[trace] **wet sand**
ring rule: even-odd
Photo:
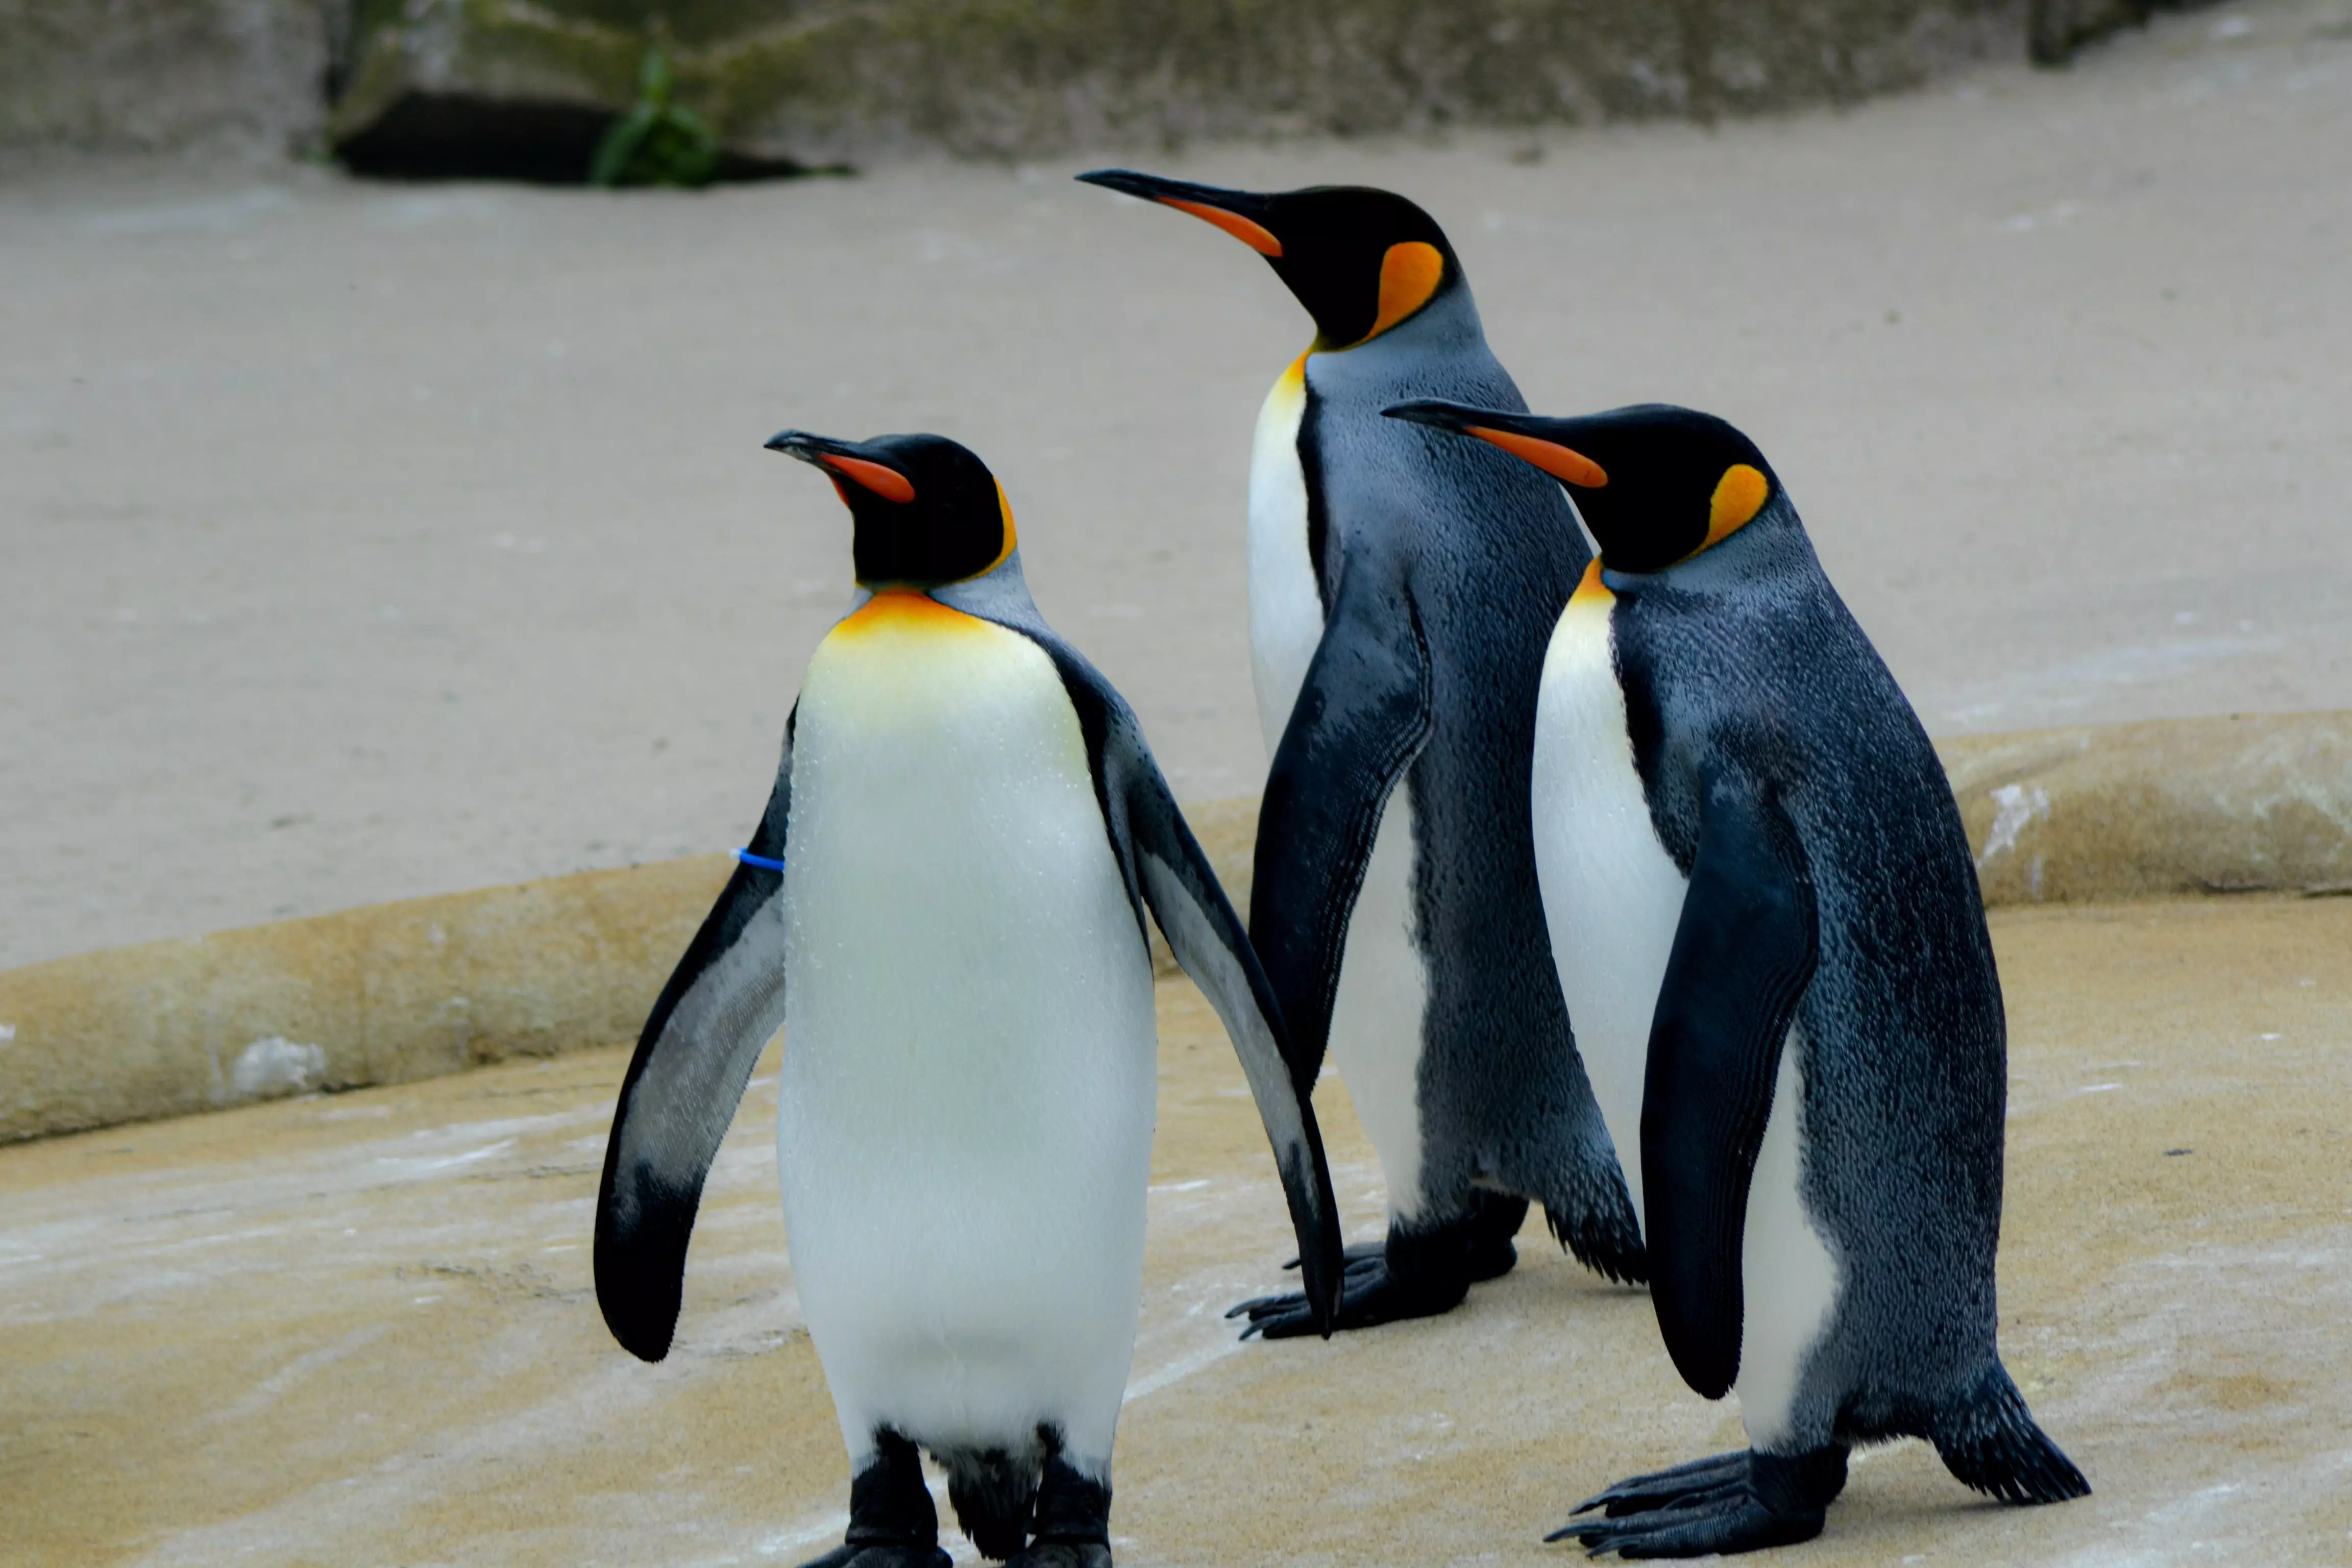
[[[839,1535],[848,1479],[822,1374],[799,1320],[774,1185],[772,1053],[720,1157],[691,1259],[677,1349],[658,1367],[634,1362],[604,1332],[588,1279],[592,1198],[623,1053],[617,1047],[393,1089],[316,1098],[0,1149],[0,1534],[12,1564],[797,1564]],[[2340,1563],[2352,1559],[2352,900],[2221,900],[1996,914],[2012,1037],[2001,1346],[2041,1420],[2092,1479],[2096,1495],[2056,1509],[2008,1510],[1968,1494],[1915,1442],[1864,1455],[1822,1540],[1773,1558],[1787,1564]],[[1162,1071],[1143,1322],[1117,1458],[1116,1548],[1123,1563],[1560,1563],[1580,1559],[1539,1539],[1605,1481],[1737,1443],[1736,1412],[1682,1389],[1659,1345],[1646,1297],[1583,1274],[1531,1222],[1517,1270],[1444,1319],[1317,1342],[1237,1345],[1221,1309],[1276,1282],[1288,1227],[1241,1074],[1198,993],[1178,979],[1160,985]],[[1335,1080],[1318,1095],[1351,1233],[1370,1234],[1381,1212],[1377,1166]]]
[[[0,188],[0,968],[119,943],[733,846],[762,804],[799,670],[848,592],[846,520],[823,484],[759,447],[786,424],[851,434],[930,427],[967,439],[1005,478],[1043,609],[1132,697],[1182,799],[1252,795],[1264,767],[1247,676],[1242,537],[1246,451],[1258,399],[1307,336],[1304,317],[1256,258],[1202,226],[1070,183],[1075,162],[1024,170],[906,163],[858,177],[679,195],[355,184],[317,169],[72,163],[9,173]],[[1786,476],[1831,572],[1937,734],[2236,710],[2352,708],[2351,563],[2338,503],[2352,489],[2352,11],[2345,0],[2269,0],[2167,19],[2056,74],[1993,67],[1903,99],[1758,122],[1118,155],[1192,177],[1267,187],[1352,178],[1423,199],[1458,244],[1496,346],[1537,405],[1565,412],[1657,396],[1717,408],[1752,430]]]

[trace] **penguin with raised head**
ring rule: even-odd
[[[1257,830],[1249,927],[1303,1054],[1319,1062],[1327,1044],[1381,1160],[1391,1207],[1385,1244],[1350,1249],[1337,1325],[1346,1329],[1450,1310],[1474,1282],[1507,1272],[1530,1198],[1579,1260],[1613,1279],[1645,1278],[1638,1230],[1609,1133],[1595,1106],[1553,970],[1532,858],[1527,784],[1541,648],[1588,556],[1558,487],[1499,455],[1380,417],[1400,397],[1439,396],[1523,408],[1516,386],[1487,347],[1463,268],[1437,223],[1404,196],[1369,187],[1322,187],[1260,195],[1118,170],[1078,178],[1179,209],[1223,229],[1263,255],[1315,321],[1315,341],[1277,379],[1256,424],[1249,510],[1250,626],[1256,704],[1272,761]],[[1276,1295],[1244,1303],[1253,1331],[1278,1338],[1313,1327],[1302,1298]]]
[[[765,1042],[784,1028],[777,1148],[793,1278],[853,1464],[850,1528],[824,1568],[945,1568],[918,1449],[942,1463],[960,1522],[982,1554],[1034,1568],[1107,1565],[1112,1443],[1138,1326],[1157,1068],[1147,907],[1233,1038],[1271,1142],[1306,1265],[1310,1313],[1328,1323],[1343,1267],[1335,1202],[1310,1103],[1313,1065],[1295,1049],[1262,968],[1122,698],[1041,618],[1024,584],[1012,512],[989,468],[961,445],[932,436],[890,436],[858,444],[788,430],[768,444],[827,473],[854,515],[855,600],[811,658],[768,806],[740,865],[653,1008],[621,1089],[600,1192],[593,1260],[600,1306],[621,1344],[648,1361],[667,1354],[679,1311],[682,1268],[704,1179]]]
[[[1531,784],[1537,859],[1560,982],[1643,1224],[1656,1318],[1675,1368],[1706,1398],[1737,1390],[1749,1448],[1613,1485],[1576,1510],[1602,1512],[1555,1534],[1633,1558],[1733,1552],[1811,1539],[1843,1483],[1851,1447],[1908,1436],[1928,1439],[1960,1481],[2013,1503],[2052,1502],[2087,1493],[2084,1477],[2036,1426],[1996,1351],[1995,1258],[2000,1215],[2006,1087],[2004,1007],[1972,860],[1946,775],[1912,709],[1826,577],[1778,476],[1753,442],[1718,417],[1659,405],[1562,420],[1441,401],[1394,407],[1397,418],[1473,436],[1565,482],[1600,552],[1554,629],[1543,666]]]

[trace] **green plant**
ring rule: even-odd
[[[716,135],[704,119],[673,102],[673,77],[667,58],[659,47],[649,48],[639,68],[637,101],[614,121],[599,140],[590,165],[589,181],[602,187],[656,184],[698,187],[709,184],[718,173],[722,152]]]

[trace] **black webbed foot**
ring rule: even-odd
[[[1742,1449],[1622,1479],[1576,1506],[1572,1512],[1580,1514],[1600,1507],[1611,1518],[1667,1507],[1684,1499],[1732,1483],[1745,1483],[1748,1466],[1748,1451]],[[1553,1539],[1573,1532],[1573,1528],[1556,1533]]]
[[[950,1558],[939,1547],[937,1510],[923,1479],[915,1444],[887,1427],[877,1433],[877,1457],[852,1479],[851,1521],[843,1545],[806,1564],[803,1568],[949,1568]]]
[[[824,1556],[804,1564],[801,1568],[950,1568],[951,1560],[947,1552],[935,1544],[928,1548],[900,1545],[855,1545],[846,1543]]]
[[[1528,1213],[1528,1200],[1474,1191],[1464,1216],[1433,1229],[1415,1232],[1392,1227],[1385,1242],[1356,1244],[1346,1248],[1340,1296],[1333,1324],[1334,1331],[1441,1314],[1462,1302],[1469,1286],[1507,1274],[1516,1262],[1514,1237]],[[1242,1337],[1287,1338],[1319,1332],[1301,1292],[1286,1292],[1252,1299],[1234,1306],[1226,1316],[1250,1318]],[[1296,1268],[1295,1258],[1284,1266]]]
[[[1615,1552],[1626,1558],[1669,1558],[1742,1552],[1807,1541],[1821,1532],[1827,1506],[1843,1488],[1847,1450],[1832,1445],[1793,1457],[1750,1452],[1721,1456],[1621,1482],[1578,1508],[1580,1514],[1600,1507],[1605,1517],[1569,1525],[1546,1539],[1555,1541],[1573,1537],[1594,1556]]]
[[[1367,1328],[1406,1319],[1439,1315],[1460,1304],[1471,1281],[1464,1274],[1433,1279],[1425,1276],[1400,1280],[1385,1258],[1348,1265],[1332,1325],[1334,1331]],[[1263,1337],[1273,1341],[1320,1332],[1302,1292],[1264,1296],[1246,1300],[1229,1310],[1227,1317],[1249,1316],[1242,1338]]]
[[[1047,1459],[1038,1488],[1032,1536],[1027,1545],[1009,1558],[1007,1568],[1111,1568],[1112,1557],[1108,1542],[1108,1521],[1110,1503],[1110,1488],[1080,1473],[1055,1454]]]

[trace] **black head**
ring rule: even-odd
[[[889,435],[857,444],[787,429],[765,445],[824,469],[854,515],[853,553],[856,581],[871,589],[892,585],[928,589],[981,575],[1003,563],[1016,547],[1015,524],[998,481],[976,456],[955,442],[932,435]]]
[[[1388,416],[1479,437],[1563,480],[1610,570],[1651,573],[1691,557],[1739,530],[1760,512],[1780,488],[1759,447],[1738,429],[1717,416],[1670,405],[1641,405],[1575,418],[1549,418],[1432,400],[1401,404],[1383,410]]]
[[[1369,187],[1325,186],[1264,195],[1180,182],[1123,170],[1100,170],[1078,175],[1079,180],[1172,206],[1219,226],[1261,253],[1316,321],[1318,350],[1349,347],[1368,341],[1416,313],[1443,291],[1461,285],[1460,267],[1441,228],[1423,210],[1395,193]]]

